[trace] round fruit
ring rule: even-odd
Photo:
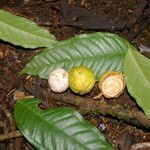
[[[65,70],[61,68],[58,68],[56,69],[50,73],[48,81],[49,83],[49,85],[52,91],[60,93],[65,91],[68,87],[68,72]]]
[[[120,73],[112,71],[109,71],[107,72],[103,75],[102,76],[98,84],[100,91],[101,89],[101,94],[107,98],[116,98],[122,94],[125,88],[125,83],[124,76]]]
[[[91,91],[91,90],[94,86],[95,82],[95,77],[93,71],[89,68],[81,66],[76,67],[72,68],[70,72],[69,73],[69,85],[72,91],[74,92],[82,95],[87,93]]]

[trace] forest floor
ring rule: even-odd
[[[12,0],[0,0],[0,8],[19,16],[25,17],[46,28],[59,40],[64,40],[76,35],[84,33],[89,33],[99,31],[106,31],[119,34],[120,35],[128,40],[138,47],[142,54],[150,58],[150,1],[146,0],[65,0]],[[16,102],[15,98],[16,94],[34,95],[34,97],[41,99],[43,102],[43,107],[46,109],[50,107],[59,107],[61,106],[74,107],[70,104],[52,99],[51,96],[52,93],[54,98],[56,96],[49,89],[48,82],[40,78],[26,75],[19,75],[20,72],[29,61],[43,49],[33,49],[35,50],[21,48],[2,41],[0,41],[0,135],[8,135],[9,132],[15,133],[17,130],[13,117],[13,110]],[[90,114],[84,115],[84,118],[99,129],[106,137],[110,143],[114,146],[116,150],[126,150],[136,143],[146,142],[150,144],[150,130],[143,126],[139,127],[108,115],[106,116]],[[6,140],[0,141],[0,150],[30,150],[34,149],[21,135],[18,137],[13,137]],[[142,111],[135,102],[135,100],[130,97],[126,90],[119,98],[110,100],[104,99],[111,105],[117,104],[124,105],[124,104],[130,108],[134,107],[139,110]],[[99,93],[97,86],[95,86],[91,93],[83,97],[86,99],[93,97]],[[71,97],[74,94],[67,89],[66,95]],[[146,149],[150,149],[150,147]]]

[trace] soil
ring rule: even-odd
[[[0,4],[0,8],[8,11],[16,15],[25,17],[48,29],[51,33],[55,35],[58,40],[64,40],[78,34],[100,31],[108,31],[119,34],[138,46],[142,53],[144,53],[148,58],[150,55],[150,35],[149,18],[147,15],[149,12],[149,1],[142,1],[143,3],[139,0],[72,0],[65,1],[53,0],[9,0],[1,0]],[[21,48],[2,41],[0,41],[0,135],[6,135],[11,132],[15,132],[17,129],[13,116],[13,110],[16,102],[15,98],[24,95],[32,95],[42,100],[44,109],[51,107],[61,107],[59,106],[75,107],[70,104],[58,101],[50,100],[48,98],[52,93],[49,89],[47,81],[40,78],[26,75],[19,75],[20,72],[26,64],[30,61],[32,57],[39,53],[43,49],[38,49],[34,50]],[[150,142],[150,130],[143,127],[139,127],[109,116],[95,115],[90,113],[83,115],[88,121],[99,129],[105,135],[108,140],[114,147],[114,149],[127,150],[135,143]],[[121,29],[117,30],[110,28],[105,29],[101,28],[93,29],[93,24],[90,26],[79,26],[78,22],[82,21],[82,18],[87,17],[87,22],[89,18],[88,19],[86,13],[82,14],[81,20],[77,20],[76,24],[71,21],[67,22],[66,19],[68,16],[63,15],[62,7],[67,5],[73,10],[77,8],[83,9],[83,12],[88,10],[94,15],[99,15],[111,20],[113,18],[117,21],[122,21],[126,24]],[[6,140],[0,142],[0,150],[30,150],[35,149],[22,137],[19,137]],[[136,107],[136,109],[140,110],[133,99],[129,95],[126,90],[117,100],[113,99],[108,102],[111,106],[115,103],[121,104],[126,104],[130,108]],[[96,85],[91,93],[84,97],[88,99],[96,96],[99,92]],[[65,94],[72,97],[73,93],[68,90]],[[78,17],[79,14],[73,13],[74,17]],[[48,91],[50,92],[39,92],[42,91]],[[144,22],[142,19],[143,16]]]

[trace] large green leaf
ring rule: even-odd
[[[104,136],[99,132],[97,128],[93,127],[87,122],[83,119],[81,115],[75,110],[68,108],[58,108],[54,109],[42,110],[38,108],[39,100],[37,99],[25,99],[23,100],[19,100],[16,105],[14,110],[16,122],[18,127],[26,138],[38,149],[43,150],[112,150],[112,145],[108,144]]]
[[[124,66],[124,70],[126,82],[128,90],[132,96],[136,99],[136,101],[140,107],[144,110],[145,114],[150,118],[150,60],[144,56],[139,53],[138,51],[130,49],[127,53],[125,59]]]
[[[50,72],[54,69],[58,67],[61,67],[67,70],[69,70],[74,66],[86,66],[91,68],[94,72],[96,76],[96,79],[99,80],[99,76],[103,73],[109,70],[119,71],[121,72],[123,68],[123,63],[126,52],[129,48],[132,48],[132,45],[130,44],[124,39],[114,34],[102,32],[96,32],[98,33],[89,34],[85,34],[78,36],[76,36],[65,41],[60,42],[56,44],[52,47],[45,50],[37,56],[34,57],[26,66],[23,70],[22,73],[27,73],[33,75],[38,75],[42,78],[48,78]]]
[[[21,46],[25,48],[29,48],[46,47],[52,45],[55,41],[55,37],[51,34],[45,29],[36,25],[36,24],[22,17],[15,16],[8,12],[3,10],[0,10],[0,39],[12,43],[12,44]]]

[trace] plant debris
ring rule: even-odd
[[[14,93],[16,90],[24,92],[25,95],[32,95],[43,100],[40,106],[43,110],[52,107],[59,107],[64,106],[71,107],[82,110],[84,117],[96,126],[102,124],[103,131],[110,143],[112,143],[116,149],[124,150],[126,148],[135,147],[134,144],[140,144],[150,141],[150,130],[143,126],[149,125],[149,121],[131,98],[126,91],[116,99],[107,100],[103,98],[100,102],[96,100],[91,100],[93,96],[98,94],[99,92],[97,85],[94,88],[90,93],[84,97],[79,97],[83,100],[89,100],[83,103],[82,107],[76,104],[73,100],[77,98],[75,94],[73,97],[68,89],[64,94],[55,94],[49,91],[48,82],[37,77],[23,75],[19,75],[20,72],[27,63],[35,55],[41,51],[41,49],[35,51],[27,50],[9,44],[1,41],[0,46],[0,107],[0,136],[6,137],[4,142],[0,142],[0,149],[16,149],[20,150],[25,149],[31,150],[35,149],[19,134],[13,119],[13,109],[16,101],[14,98]],[[88,32],[102,30],[120,34],[131,41],[133,41],[140,47],[141,44],[149,48],[148,42],[150,38],[147,29],[149,25],[150,11],[149,4],[149,0],[125,0],[117,1],[109,0],[108,1],[90,0],[86,1],[82,6],[80,0],[73,0],[71,4],[66,4],[66,8],[61,8],[66,3],[60,3],[60,1],[38,0],[31,0],[25,3],[19,0],[13,0],[7,1],[1,0],[0,7],[17,15],[25,17],[43,26],[53,33],[59,40],[68,39],[74,35]],[[105,102],[108,110],[112,113],[112,107],[117,105],[116,103],[123,107],[123,111],[132,109],[135,113],[139,112],[139,114],[132,114],[131,117],[132,117],[131,121],[120,121],[117,116],[113,117],[108,114],[104,116],[96,114],[94,115],[87,112],[97,103],[101,104]],[[108,23],[105,30],[103,23],[100,29],[98,19]],[[91,19],[94,24],[90,24],[86,20]],[[97,22],[94,22],[92,17],[96,16]],[[68,14],[64,14],[64,11],[69,12],[67,11],[72,10]],[[149,51],[147,51],[146,56],[150,57]],[[10,137],[13,133],[17,133],[18,137],[14,135]],[[63,98],[67,98],[70,100],[67,101]],[[82,23],[87,23],[88,25],[80,24]],[[69,2],[64,0],[61,2]],[[76,12],[76,10],[80,10],[80,12]],[[74,23],[78,24],[72,26]],[[67,20],[69,23],[67,26]],[[95,110],[100,108],[94,108]],[[86,107],[86,110],[82,109]],[[136,119],[132,118],[136,116]],[[110,26],[111,23],[113,27]]]

